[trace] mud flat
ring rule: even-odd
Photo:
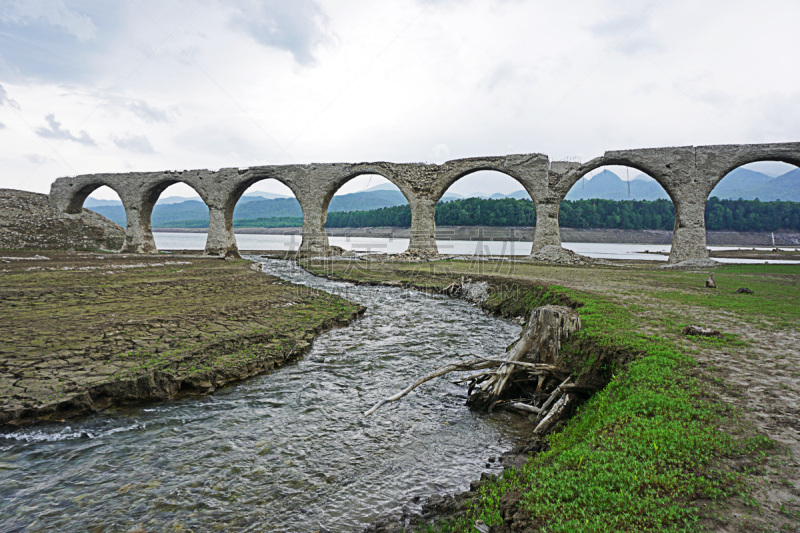
[[[569,348],[591,365],[608,356],[611,383],[591,398],[567,425],[545,438],[522,442],[515,451],[530,455],[521,467],[508,467],[503,474],[474,481],[470,492],[453,496],[434,495],[418,514],[383,518],[367,531],[472,531],[482,522],[494,532],[528,531],[705,530],[730,531],[796,531],[800,520],[800,354],[796,348],[800,342],[800,267],[793,265],[725,265],[716,269],[717,290],[703,287],[707,272],[678,272],[639,267],[565,267],[516,263],[447,261],[425,263],[317,261],[308,265],[315,274],[361,283],[419,287],[436,293],[461,276],[490,283],[490,296],[483,308],[507,316],[523,316],[533,306],[565,298],[576,301],[584,327]],[[694,337],[681,334],[687,323],[718,329],[722,337]],[[753,290],[751,294],[736,293],[740,286]]]
[[[226,384],[265,371],[305,352],[318,332],[348,324],[364,310],[360,306],[324,292],[294,285],[253,270],[249,261],[212,259],[178,254],[152,256],[85,253],[54,251],[22,252],[1,251],[0,260],[0,425],[15,425],[42,420],[58,420],[120,404],[170,398],[183,393],[209,393]]]

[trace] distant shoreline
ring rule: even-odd
[[[640,230],[561,228],[561,238],[563,242],[616,243],[645,244],[672,244],[672,232],[665,230]],[[437,240],[528,241],[533,241],[534,227],[446,226],[439,226],[436,233]],[[707,231],[707,243],[711,246],[738,245],[747,246],[769,246],[773,245],[771,232]],[[395,238],[409,238],[409,229],[393,227],[375,227],[371,228],[325,228],[329,236],[337,236]],[[236,228],[234,233],[243,234],[288,235],[301,235],[301,227],[287,227],[285,228]],[[793,246],[800,245],[800,233],[784,232],[775,232],[775,245],[782,246],[789,245]],[[188,233],[207,233],[207,228],[153,228],[153,232]]]

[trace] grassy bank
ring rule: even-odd
[[[151,256],[54,252],[4,252],[0,269],[0,338],[0,423],[23,423],[41,418],[56,419],[121,403],[169,398],[181,392],[208,393],[227,383],[271,368],[306,351],[317,332],[349,321],[362,309],[340,298],[318,291],[293,285],[250,269],[250,262],[167,255]]]
[[[723,528],[735,531],[796,531],[800,516],[798,500],[798,464],[791,452],[796,443],[779,442],[786,434],[759,424],[759,416],[771,413],[729,377],[728,364],[752,363],[752,381],[762,380],[770,393],[783,394],[789,404],[798,394],[797,350],[792,351],[792,335],[800,325],[800,268],[792,266],[733,266],[721,268],[716,274],[720,290],[703,289],[704,273],[658,271],[653,269],[567,268],[528,265],[445,262],[421,264],[342,264],[314,265],[316,273],[359,282],[405,284],[437,291],[462,275],[488,280],[494,289],[486,307],[507,316],[525,315],[536,305],[568,302],[578,306],[584,328],[565,345],[583,365],[606,364],[612,382],[585,404],[562,432],[550,436],[547,450],[532,457],[522,469],[507,469],[503,475],[482,483],[455,514],[420,528],[424,531],[473,531],[477,519],[496,528],[492,531],[692,531]],[[726,338],[711,340],[680,336],[680,329],[689,322],[720,328]],[[762,339],[789,337],[788,347],[772,341],[772,360],[763,355]],[[740,285],[756,291],[752,296],[734,293]],[[789,411],[786,426],[791,426],[794,413]]]

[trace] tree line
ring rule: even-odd
[[[675,217],[673,204],[668,200],[656,200],[650,201],[589,199],[561,202],[559,220],[561,227],[580,228],[649,229],[673,230]],[[723,200],[713,197],[708,200],[705,215],[707,230],[752,231],[800,230],[800,203],[783,201],[763,202],[756,200]],[[435,217],[436,225],[535,226],[536,216],[533,201],[517,199],[468,199],[437,203]],[[326,227],[370,227],[381,226],[410,227],[411,215],[409,205],[366,211],[328,213]]]
[[[652,201],[588,199],[561,202],[559,220],[561,227],[576,228],[647,229],[672,230],[675,218],[673,203],[662,199]],[[783,201],[762,202],[758,200],[721,200],[713,196],[707,202],[705,214],[706,229],[720,231],[770,231],[785,230],[800,231],[800,203]],[[535,226],[536,216],[534,205],[530,200],[469,198],[436,204],[435,223],[440,226],[470,225],[499,226]],[[407,205],[365,211],[328,212],[326,227],[411,227],[411,208]],[[259,218],[234,220],[234,227],[296,227],[302,225],[302,217],[261,217]]]

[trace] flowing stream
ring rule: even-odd
[[[367,419],[361,413],[382,398],[402,389],[416,378],[462,354],[496,355],[518,336],[521,327],[488,315],[466,302],[395,288],[356,286],[317,278],[288,262],[263,259],[264,271],[296,283],[336,293],[368,307],[366,314],[350,326],[318,336],[311,351],[299,361],[200,398],[194,397],[130,408],[111,409],[64,425],[44,425],[0,433],[0,531],[165,531],[170,530],[271,531],[357,531],[378,515],[399,510],[414,497],[463,490],[484,471],[499,471],[500,463],[486,461],[504,452],[525,429],[517,419],[501,413],[490,418],[469,411],[464,405],[466,389],[441,378],[428,383],[397,403],[387,405]]]

